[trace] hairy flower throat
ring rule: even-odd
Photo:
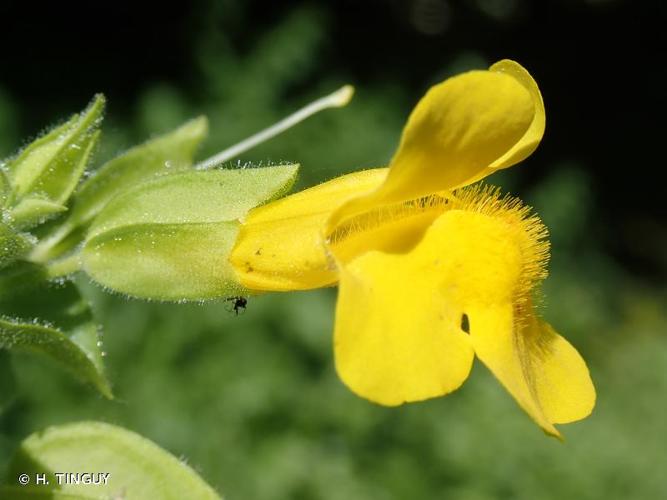
[[[494,257],[495,249],[508,246],[515,247],[518,260],[514,291],[515,301],[522,302],[531,296],[530,292],[545,277],[549,255],[548,231],[537,216],[531,213],[531,209],[516,198],[501,194],[497,187],[480,184],[448,192],[444,192],[391,205],[382,206],[346,220],[336,227],[327,239],[328,246],[339,260],[348,261],[368,249],[369,241],[373,242],[374,250],[390,253],[402,253],[411,250],[421,239],[424,233],[436,219],[446,214],[463,219],[457,231],[475,233],[475,239],[467,242],[474,248],[466,248],[465,254],[471,257],[478,253],[482,262],[469,259],[472,266],[478,267]],[[473,225],[490,224],[499,229],[479,235]],[[443,258],[448,255],[449,248],[442,248]],[[451,234],[452,243],[460,238],[456,235]],[[488,245],[488,252],[481,249]],[[480,222],[480,216],[488,222]],[[469,267],[465,262],[460,266]]]

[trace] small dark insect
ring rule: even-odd
[[[229,302],[233,302],[233,304],[229,310],[231,313],[232,309],[238,317],[238,315],[240,310],[246,311],[247,303],[247,299],[244,297],[237,296],[239,297],[230,297],[225,300]]]

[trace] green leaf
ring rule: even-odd
[[[87,494],[83,495],[62,493],[56,490],[46,489],[42,487],[27,486],[15,487],[10,486],[4,487],[0,486],[0,493],[4,494],[8,500],[95,500],[108,500],[113,497],[106,497],[92,496]],[[121,499],[124,497],[116,497]]]
[[[201,141],[206,137],[208,130],[208,122],[204,116],[186,123],[172,132],[158,137],[133,148],[102,166],[95,174],[84,183],[75,195],[71,215],[66,224],[73,227],[90,222],[108,202],[131,187],[160,173],[177,172],[191,167],[194,154]]]
[[[73,283],[69,282],[58,284],[42,281],[46,275],[44,269],[34,264],[21,263],[7,270],[0,275],[0,349],[17,349],[41,353],[51,358],[82,380],[92,384],[106,397],[112,398],[109,384],[104,374],[98,329],[89,306]]]
[[[16,395],[16,383],[13,370],[11,366],[9,353],[5,350],[0,349],[0,416],[4,413],[9,406],[13,403]]]
[[[20,233],[16,231],[11,227],[0,221],[0,270],[14,261],[29,251],[32,245],[29,235]]]
[[[11,193],[11,186],[2,164],[0,164],[0,209],[4,208],[8,201],[9,197]]]
[[[80,422],[46,429],[30,436],[24,440],[11,463],[8,477],[11,482],[16,481],[20,474],[28,474],[31,483],[27,486],[19,486],[16,482],[0,489],[7,497],[18,500],[35,498],[35,494],[51,494],[47,498],[58,500],[74,498],[98,499],[122,498],[126,500],[158,499],[163,500],[219,500],[220,496],[187,465],[149,440],[122,428],[99,422]],[[92,477],[102,484],[58,484],[58,477],[65,478],[64,473],[84,473],[99,473]],[[49,485],[35,485],[36,474],[46,474]]]
[[[133,148],[105,164],[83,183],[74,195],[69,217],[50,234],[44,237],[31,256],[36,260],[44,262],[70,251],[80,243],[88,225],[109,201],[138,184],[160,174],[183,171],[191,167],[194,154],[199,144],[207,136],[208,126],[207,118],[201,117],[186,123],[172,132],[158,137]]]
[[[44,282],[49,279],[46,267],[27,261],[18,261],[0,271],[0,314],[4,314],[4,310],[13,302],[22,301],[29,302],[30,294],[34,290],[44,286]]]
[[[8,177],[17,201],[24,197],[32,195],[48,199],[57,204],[64,204],[72,193],[83,173],[91,152],[99,137],[98,127],[101,122],[105,101],[103,95],[97,95],[85,111],[72,117],[69,121],[31,143],[14,159],[9,162],[7,169]]]
[[[112,399],[112,394],[108,382],[104,376],[101,360],[95,351],[94,345],[98,338],[96,325],[91,322],[81,325],[77,328],[67,333],[55,328],[48,324],[40,324],[33,320],[29,322],[15,319],[0,318],[0,348],[9,349],[20,349],[45,354],[56,361],[78,377],[93,384],[105,397]]]
[[[92,278],[110,289],[138,297],[174,301],[201,300],[239,295],[243,293],[228,258],[239,230],[239,221],[250,209],[285,193],[294,182],[299,165],[284,165],[276,167],[226,170],[194,171],[160,177],[136,187],[111,202],[97,218],[91,227],[81,255],[83,268]]]
[[[67,207],[46,199],[40,198],[24,197],[12,210],[10,216],[14,226],[21,229],[28,229],[43,222],[51,217],[67,210]]]
[[[32,261],[45,263],[52,262],[68,254],[72,254],[72,251],[83,242],[88,228],[80,226],[74,228],[58,225],[53,233],[51,233],[47,236],[41,238],[29,255]]]

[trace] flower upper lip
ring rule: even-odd
[[[511,166],[530,155],[538,146],[545,128],[544,106],[538,87],[528,72],[514,61],[503,60],[491,66],[488,71],[473,71],[459,75],[431,88],[414,109],[404,129],[398,149],[390,163],[390,169],[386,179],[375,191],[350,199],[333,212],[327,223],[327,235],[346,219],[378,205],[394,203],[430,195],[436,192],[450,190],[478,181],[499,169]]]

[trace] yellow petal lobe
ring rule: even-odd
[[[506,235],[513,230],[486,215],[458,210],[442,212],[412,248],[389,251],[372,250],[345,262],[338,261],[341,268],[335,330],[336,368],[343,382],[359,395],[384,405],[393,405],[440,396],[457,389],[468,376],[473,355],[469,336],[462,327],[469,304],[489,304],[507,302],[519,282],[521,255],[518,245]]]
[[[230,258],[239,280],[245,288],[260,291],[277,291],[300,290],[330,286],[337,281],[337,273],[329,258],[323,239],[323,230],[325,222],[333,210],[352,197],[358,196],[376,188],[385,179],[387,169],[380,168],[356,172],[332,180],[251,210],[243,223]]]
[[[490,67],[490,71],[505,73],[515,78],[519,83],[523,85],[530,94],[535,111],[532,122],[520,140],[503,155],[488,166],[477,175],[470,179],[470,183],[480,180],[500,169],[509,167],[521,161],[530,155],[537,148],[544,134],[546,119],[544,106],[541,94],[537,84],[528,71],[516,62],[509,60],[501,60]]]
[[[451,78],[431,88],[413,110],[404,129],[398,149],[391,162],[391,170],[382,189],[387,197],[397,191],[397,196],[418,197],[439,190],[449,189],[465,184],[479,172],[507,153],[524,136],[534,118],[534,106],[529,93],[513,76],[491,71],[471,71]]]
[[[563,424],[583,419],[591,413],[595,404],[596,394],[588,369],[582,357],[567,340],[555,332],[549,324],[535,317],[523,330],[521,353],[523,358],[522,364],[531,368],[534,374],[533,379],[536,393],[545,414],[550,421],[557,424]]]
[[[533,119],[529,127],[519,141],[515,144],[502,156],[489,165],[489,168],[496,169],[509,167],[521,161],[529,156],[538,146],[543,136],[546,122],[545,110],[543,100],[539,88],[537,84],[528,71],[517,63],[511,60],[502,60],[490,66],[490,71],[506,74],[511,76],[525,88],[530,94],[534,110]],[[488,172],[488,175],[493,172]]]
[[[341,272],[334,339],[337,372],[345,384],[360,396],[380,404],[391,406],[441,396],[458,388],[469,375],[474,352],[465,333],[460,330],[460,313],[433,289],[438,276],[424,269],[425,260],[416,261],[409,256],[372,252],[353,261]]]
[[[449,190],[469,184],[493,172],[494,168],[505,168],[524,158],[537,146],[544,128],[544,108],[536,85],[526,70],[513,61],[501,61],[486,71],[471,71],[451,78],[431,88],[414,109],[404,129],[398,150],[392,160],[386,182],[377,190],[364,197],[352,200],[335,212],[328,224],[328,233],[344,220],[375,207],[421,197],[440,191]]]
[[[547,324],[539,320],[531,310],[519,314],[511,304],[490,308],[470,308],[470,332],[476,355],[487,366],[519,404],[547,434],[560,437],[553,424],[570,422],[581,419],[590,414],[595,403],[595,390],[585,363],[577,351]]]

